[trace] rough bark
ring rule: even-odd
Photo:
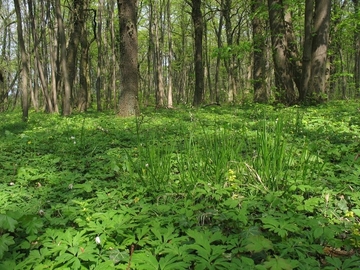
[[[286,39],[286,31],[284,17],[284,8],[282,0],[268,0],[269,19],[271,32],[271,38],[273,50],[273,55],[275,78],[275,85],[277,89],[276,97],[276,101],[286,105],[291,105],[297,102],[297,95],[296,90],[294,86],[293,76],[290,65],[290,58],[288,46],[288,43]]]
[[[264,31],[265,23],[257,13],[261,8],[264,4],[264,0],[253,0],[251,4],[252,14],[253,46],[253,63],[252,76],[254,92],[254,102],[259,103],[267,103],[269,99],[269,93],[265,81],[266,69],[265,71],[266,63],[266,37]]]
[[[138,97],[138,51],[137,28],[137,1],[121,0],[117,0],[119,13],[120,39],[120,78],[121,92],[119,102],[119,111],[118,115],[122,117],[134,116],[139,114]]]
[[[358,23],[355,28],[354,39],[354,49],[355,55],[354,62],[355,60],[354,71],[354,79],[356,91],[356,96],[360,98],[360,24]],[[355,19],[356,18],[359,22],[360,18],[360,7],[359,0],[352,0],[354,4]]]
[[[167,20],[168,30],[167,28],[168,34],[168,51],[169,49],[168,58],[168,92],[167,107],[172,109],[173,105],[173,93],[172,74],[172,60],[173,56],[172,41],[172,34],[171,15],[171,0],[167,0]]]
[[[28,58],[25,46],[25,40],[24,42],[22,23],[22,18],[19,0],[14,0],[14,4],[16,13],[17,21],[17,28],[18,42],[20,51],[21,59],[21,90],[22,96],[21,100],[22,108],[22,120],[26,122],[28,119],[29,104],[28,97],[28,81],[29,73]]]
[[[69,79],[69,75],[68,66],[66,60],[66,41],[65,32],[62,15],[61,13],[60,0],[55,0],[55,7],[57,20],[59,45],[60,49],[60,63],[64,88],[64,91],[62,101],[62,115],[65,116],[69,116],[71,113],[71,106],[70,102],[71,94],[71,88]]]
[[[305,102],[307,94],[309,91],[309,83],[311,75],[311,62],[312,40],[312,30],[313,18],[314,0],[306,0],[305,4],[304,35],[304,41],[302,63],[302,73],[301,86],[299,90],[299,99],[301,102]]]
[[[315,2],[315,6],[312,41],[311,64],[311,76],[309,84],[309,92],[307,98],[310,102],[321,103],[327,99],[326,79],[327,65],[327,54],[329,37],[330,27],[330,20],[331,2],[327,0],[319,0]]]
[[[195,88],[193,102],[193,106],[198,106],[203,103],[204,95],[204,77],[203,54],[203,20],[201,8],[201,0],[192,0],[192,13],[191,13],[194,26],[194,36],[195,48],[194,53],[195,75]]]

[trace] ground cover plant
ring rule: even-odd
[[[139,118],[120,119],[111,114],[90,112],[67,117],[31,112],[28,123],[19,122],[19,112],[2,113],[0,119],[0,269],[254,269],[359,269],[360,218],[360,167],[359,150],[360,118],[357,103],[341,101],[315,107],[298,107],[284,108],[265,105],[253,105],[225,107],[183,108],[168,110],[145,109]]]

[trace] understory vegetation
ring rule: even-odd
[[[2,113],[0,120],[0,269],[72,269],[170,269],[359,269],[360,265],[360,157],[360,121],[359,104],[352,101],[340,101],[314,107],[292,107],[288,108],[249,104],[242,106],[165,109],[161,110],[145,109],[140,117],[121,119],[110,113],[89,112],[66,117],[30,112],[28,124],[18,121],[20,112]]]

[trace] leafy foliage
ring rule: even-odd
[[[1,192],[0,197],[0,269],[357,269],[359,264],[358,250],[360,241],[359,179],[358,138],[360,121],[356,115],[357,105],[339,103],[313,108],[277,108],[261,105],[251,105],[245,108],[234,107],[224,108],[182,109],[171,111],[149,112],[137,119],[119,119],[107,114],[75,115],[71,117],[47,116],[32,112],[28,124],[16,124],[16,112],[0,115],[0,151]]]

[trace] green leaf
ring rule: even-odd
[[[7,233],[0,236],[0,259],[2,259],[4,255],[5,252],[9,250],[9,246],[14,244],[15,242],[12,236],[11,236]]]
[[[261,235],[252,235],[247,238],[247,243],[248,243],[245,247],[247,251],[252,252],[259,252],[263,251],[272,250],[273,248],[272,242]]]
[[[360,217],[360,209],[351,209],[352,213],[353,211],[355,215],[359,217]]]
[[[27,233],[31,235],[36,234],[37,234],[39,229],[43,227],[43,223],[41,219],[36,216],[30,215],[28,215],[21,218],[21,223],[24,228],[25,226],[26,232]]]
[[[339,258],[335,257],[326,257],[326,261],[333,267],[335,268],[333,269],[343,269],[342,266],[342,262]]]
[[[0,228],[7,230],[11,231],[9,232],[14,232],[15,228],[18,223],[18,221],[17,221],[11,217],[5,214],[0,214]]]
[[[211,248],[209,240],[206,238],[202,232],[200,232],[193,230],[188,230],[187,233],[191,238],[194,238],[195,242],[198,245],[193,245],[193,247],[197,250],[201,252],[201,254],[205,253],[207,254],[211,254]],[[199,248],[202,247],[203,247],[203,249]]]
[[[168,254],[164,257],[161,257],[159,261],[159,265],[161,270],[165,270],[182,269],[186,269],[189,267],[190,263],[186,262],[183,261],[182,258],[175,254]]]
[[[264,266],[268,269],[275,270],[292,270],[293,268],[293,267],[289,261],[284,259],[277,256],[276,256],[273,258],[268,259],[268,261],[264,262]]]
[[[147,251],[146,252],[136,253],[134,253],[132,262],[133,261],[135,268],[135,269],[142,270],[142,269],[147,270],[158,270],[159,264],[155,256],[154,255]]]
[[[324,233],[324,229],[323,228],[319,226],[319,227],[316,228],[313,232],[315,239],[316,239],[320,238],[323,234]]]

